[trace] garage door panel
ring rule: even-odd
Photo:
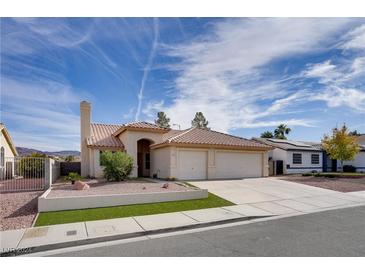
[[[179,151],[179,179],[185,179],[196,180],[207,179],[207,151],[192,151],[189,150],[185,151]]]
[[[259,153],[249,153],[227,152],[216,152],[216,179],[233,178],[258,177],[262,177],[262,155]]]

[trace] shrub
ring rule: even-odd
[[[302,176],[313,176],[315,174],[309,173],[303,173]]]
[[[341,175],[336,174],[326,173],[317,173],[313,175],[316,177],[321,177],[332,178],[336,178],[340,176]]]
[[[133,166],[133,158],[129,155],[123,152],[115,152],[115,153],[108,151],[106,151],[101,154],[101,162],[103,163],[104,169],[104,177],[109,181],[121,181],[128,177],[130,174],[132,170]]]
[[[324,177],[330,178],[334,178],[339,177],[339,175],[331,174],[324,174]]]
[[[40,178],[44,177],[45,171],[45,159],[48,157],[44,154],[36,153],[34,153],[29,156],[23,157],[21,159],[17,164],[16,162],[16,167],[17,173],[25,178]]]
[[[79,180],[83,179],[82,178],[78,173],[74,172],[70,172],[65,178],[67,181],[71,181],[72,185],[75,181]]]
[[[351,165],[344,165],[343,168],[343,172],[356,172],[356,167]]]

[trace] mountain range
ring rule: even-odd
[[[40,153],[45,154],[48,156],[52,156],[63,157],[71,155],[74,156],[80,156],[80,152],[78,151],[71,150],[55,151],[54,152],[48,151],[43,151],[35,149],[22,147],[16,147],[17,150],[19,155],[22,156],[29,155],[33,153]]]

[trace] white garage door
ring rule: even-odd
[[[256,177],[262,177],[262,154],[258,153],[250,153],[228,152],[216,152],[216,179],[233,178]]]
[[[184,151],[179,151],[179,179],[189,179],[193,180],[206,179],[207,177],[207,152],[201,151],[193,151],[188,150]]]

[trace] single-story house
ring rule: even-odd
[[[365,172],[365,134],[360,134],[362,135],[356,136],[358,143],[360,147],[360,152],[356,155],[354,160],[350,161],[344,161],[344,165],[351,165],[355,167],[357,172]],[[341,170],[342,169],[341,165],[339,161],[337,161],[337,170]]]
[[[323,154],[321,148],[307,143],[295,141],[278,139],[270,138],[253,138],[257,141],[274,147],[274,149],[269,152],[269,159],[272,163],[273,166],[271,167],[270,174],[273,175],[301,173],[304,173],[313,171],[322,172],[322,168]]]
[[[14,157],[19,155],[14,144],[11,137],[9,132],[3,123],[0,123],[0,179],[11,178],[13,174],[14,170]]]
[[[269,152],[269,164],[270,168],[269,175],[290,174],[312,172],[312,171],[321,172],[332,172],[341,171],[342,167],[340,161],[331,158],[323,149],[320,142],[309,142],[277,139],[271,138],[253,138],[257,141],[275,148]],[[360,152],[358,153],[353,161],[344,161],[344,165],[351,165],[355,167],[357,172],[365,172],[365,139],[364,135],[358,136],[360,148]]]
[[[102,167],[100,163],[100,156],[103,151],[124,151],[134,158],[134,166],[131,177],[147,177],[170,178],[196,180],[256,177],[268,176],[268,153],[272,148],[271,146],[252,140],[242,138],[207,129],[191,128],[183,130],[176,130],[163,128],[149,122],[134,122],[121,125],[115,125],[95,123],[91,123],[91,104],[83,100],[80,105],[81,121],[81,170],[82,176],[103,177]]]

